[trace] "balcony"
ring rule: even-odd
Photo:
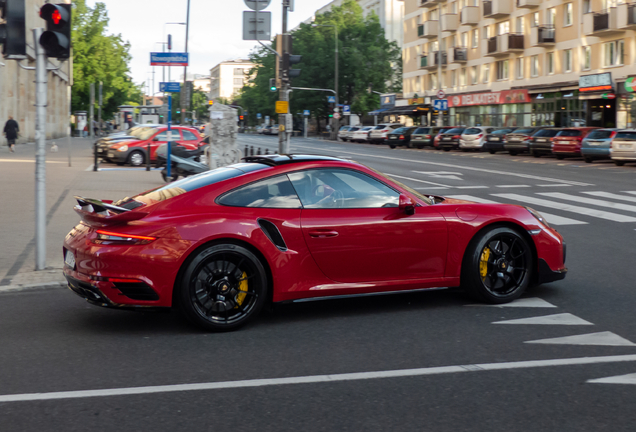
[[[483,43],[482,54],[485,56],[507,56],[511,53],[519,52],[523,52],[524,48],[524,38],[523,34],[503,34],[488,39],[484,45]]]
[[[584,14],[583,19],[583,33],[588,36],[592,35],[597,36],[623,32],[626,29],[618,27],[618,7],[613,7],[597,12]]]
[[[516,0],[516,4],[517,8],[532,8],[540,6],[542,0]]]
[[[492,0],[490,1],[483,1],[483,12],[484,18],[502,18],[507,16],[511,14],[512,10],[512,0]]]
[[[553,25],[544,25],[540,26],[534,27],[531,30],[531,46],[544,46],[542,47],[553,46],[555,43],[555,29]]]
[[[466,63],[468,55],[467,54],[467,48],[465,47],[454,47],[449,51],[451,56],[450,62],[453,63]]]
[[[476,6],[468,6],[463,8],[462,9],[460,15],[460,21],[461,25],[478,25],[480,17],[479,16],[479,8]]]
[[[425,23],[418,26],[418,38],[437,38],[438,36],[439,29],[438,25],[438,21],[426,21]]]
[[[442,31],[449,32],[458,30],[459,20],[459,16],[456,14],[443,14],[441,17],[441,27]]]
[[[420,69],[433,69],[438,67],[437,58],[438,60],[440,55],[439,51],[435,51],[427,54],[422,54],[420,61]],[[442,52],[441,58],[441,62],[442,66],[447,66],[447,52]]]
[[[636,3],[624,3],[617,5],[618,14],[617,19],[617,27],[621,29],[636,29]]]
[[[421,0],[420,3],[420,7],[427,8],[435,6],[445,0]]]

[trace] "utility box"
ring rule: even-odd
[[[208,163],[211,169],[212,169],[240,162],[242,155],[236,140],[237,130],[236,117],[237,119],[237,110],[228,106],[215,103],[209,110],[210,116],[210,121],[207,128],[209,134],[210,144],[206,150]]]

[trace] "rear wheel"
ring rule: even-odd
[[[450,151],[450,148],[446,147],[442,149],[447,152]]]
[[[392,149],[395,149],[396,147],[396,145],[392,144],[391,144],[388,146]]]
[[[622,166],[626,163],[623,161],[622,161],[615,160],[614,162],[616,166]]]
[[[589,157],[584,157],[585,164],[586,163],[592,163],[593,161],[593,159]]]
[[[532,151],[531,153],[533,157],[537,158],[541,157],[541,154],[535,151]]]
[[[489,150],[490,155],[491,154],[495,154],[495,151],[493,150]]]
[[[464,259],[462,271],[462,286],[475,297],[488,303],[498,304],[509,302],[519,297],[529,285],[532,274],[532,253],[530,247],[524,238],[518,232],[506,227],[491,228],[483,233],[469,246]]]
[[[564,156],[562,155],[556,155],[556,158],[559,160],[563,160],[564,158]]]
[[[512,156],[516,156],[518,153],[514,151],[509,151],[509,154]]]
[[[223,244],[210,247],[200,252],[189,264],[183,276],[179,290],[179,297],[181,308],[188,320],[194,324],[208,330],[217,331],[230,331],[241,327],[258,314],[266,299],[267,287],[267,279],[264,267],[260,261],[252,252],[241,246],[230,244]]]

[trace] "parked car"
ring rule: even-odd
[[[503,151],[506,140],[506,135],[512,132],[517,128],[500,128],[487,133],[482,147],[482,151],[488,151],[491,155],[498,151]]]
[[[71,290],[92,305],[116,309],[179,308],[190,322],[208,331],[231,331],[253,321],[265,304],[339,295],[375,294],[451,286],[459,286],[485,303],[504,304],[519,298],[530,285],[562,280],[567,274],[564,238],[533,209],[517,205],[473,202],[421,194],[364,165],[338,158],[297,154],[244,157],[241,163],[218,168],[112,203],[78,196],[75,210],[82,220],[65,236],[62,253],[63,273]],[[126,326],[135,332],[148,328],[139,316]],[[287,320],[290,331],[295,324],[292,319]],[[99,321],[101,315],[89,320],[93,324]]]
[[[439,141],[442,133],[454,128],[454,126],[437,126],[432,128],[432,133],[434,137],[433,142],[433,147],[438,150],[442,150],[439,146]]]
[[[167,126],[163,126],[148,129],[137,139],[133,140],[123,141],[110,145],[107,152],[107,159],[118,164],[122,164],[126,163],[130,165],[136,166],[143,165],[146,161],[146,159],[149,155],[151,161],[155,161],[156,157],[155,153],[158,147],[168,142],[168,133]],[[179,126],[171,126],[171,142],[185,147],[189,149],[198,149],[203,143],[204,138],[194,128]],[[151,152],[148,156],[148,148]]]
[[[353,133],[359,130],[360,130],[361,127],[359,126],[350,126],[350,127],[344,134],[343,142],[344,141],[351,141],[352,139]]]
[[[402,127],[394,130],[387,135],[386,143],[388,144],[391,149],[395,148],[398,146],[405,146],[410,148],[412,147],[411,140],[411,136],[413,132],[418,128],[416,127]]]
[[[376,126],[369,134],[369,143],[380,144],[384,143],[387,137],[387,134],[398,128],[403,126],[398,123],[384,123]]]
[[[591,163],[596,159],[610,159],[610,146],[617,133],[617,129],[597,129],[590,132],[583,140],[581,144],[581,153],[586,163]]]
[[[558,132],[556,136],[554,137],[552,147],[552,153],[560,160],[567,156],[581,156],[581,147],[582,141],[589,133],[599,128],[591,127],[577,127],[575,128],[565,128]]]
[[[411,135],[411,141],[412,147],[421,148],[429,146],[429,147],[433,147],[434,143],[433,142],[435,137],[432,127],[425,126],[427,127],[419,127],[415,129]]]
[[[612,141],[610,146],[611,158],[617,166],[621,166],[628,162],[636,162],[636,130],[620,130],[616,135]]]
[[[358,130],[351,133],[351,139],[350,137],[351,142],[355,142],[364,143],[368,141],[370,131],[375,127],[373,126],[364,126],[366,127],[362,127]]]
[[[466,129],[465,127],[455,127],[450,129],[449,129],[440,134],[439,147],[445,151],[450,151],[451,149],[455,149],[459,148],[459,142],[461,135]]]
[[[279,125],[277,124],[273,124],[275,125],[269,125],[264,128],[263,133],[265,135],[278,135],[279,129]]]
[[[257,134],[262,134],[265,127],[266,126],[259,125],[261,126],[257,126],[256,125],[255,130]]]
[[[343,141],[347,141],[348,137],[347,137],[349,129],[350,131],[351,126],[342,126],[339,130],[337,135],[338,139],[340,139]]]
[[[464,151],[473,150],[473,149],[480,150],[484,144],[487,134],[495,130],[495,127],[485,127],[479,126],[477,127],[471,127],[464,130],[460,136],[459,143],[459,148]]]
[[[98,157],[109,162],[107,155],[109,147],[113,144],[124,141],[135,140],[139,138],[145,132],[157,127],[166,126],[164,125],[144,125],[142,126],[135,126],[125,131],[108,135],[110,136],[99,138],[95,143],[95,147]]]
[[[558,128],[543,128],[536,132],[531,138],[528,143],[529,152],[535,157],[539,157],[545,154],[552,154],[552,147],[553,139],[558,133],[562,129]]]
[[[506,135],[505,137],[504,150],[508,151],[510,155],[515,156],[520,153],[528,152],[529,150],[528,144],[531,138],[540,128],[534,127],[521,127]]]

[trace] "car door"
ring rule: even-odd
[[[415,214],[409,216],[399,210],[398,205],[400,193],[377,179],[365,173],[353,169],[330,168],[299,171],[288,175],[302,202],[301,225],[303,235],[313,258],[323,273],[334,281],[351,283],[439,278],[444,275],[447,249],[447,231],[445,219],[431,206],[417,207]]]
[[[189,149],[197,149],[198,147],[198,143],[200,140],[200,138],[196,136],[193,132],[186,129],[181,129],[182,139],[180,142],[185,147]]]
[[[164,129],[156,134],[149,142],[150,144],[150,148],[151,160],[156,160],[156,152],[159,146],[166,144],[168,139],[167,136],[168,136],[167,129]],[[171,131],[172,140],[173,142],[179,137],[178,132]]]

